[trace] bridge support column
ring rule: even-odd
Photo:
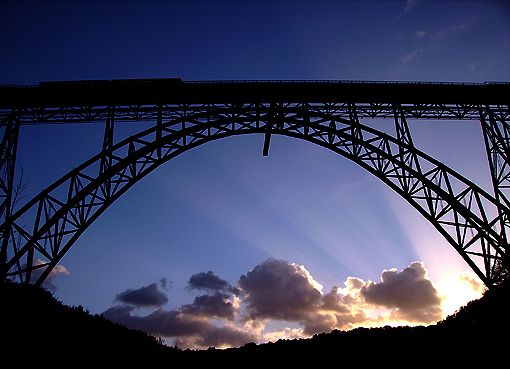
[[[485,106],[486,109],[480,108],[480,118],[489,164],[494,193],[494,195],[497,201],[508,208],[510,203],[506,193],[510,188],[510,126],[508,121],[508,117],[502,115],[498,116],[489,106]],[[507,234],[507,230],[510,226],[510,222],[508,216],[501,207],[499,210],[499,232],[502,238],[508,242]],[[508,267],[501,262],[495,267],[501,269],[502,273],[508,272]],[[506,264],[510,263],[507,259]]]
[[[510,203],[504,191],[506,189],[510,189],[510,126],[507,121],[502,117],[496,118],[495,114],[487,105],[485,110],[480,109],[480,119],[486,147],[493,184],[496,199],[503,201],[508,207]]]
[[[157,127],[156,135],[158,142],[162,137],[162,105],[158,103],[157,110],[157,123],[156,121]],[[162,155],[161,147],[157,147],[157,158],[161,160],[161,153]],[[112,140],[113,142],[113,138],[112,136]]]
[[[104,136],[103,141],[103,145],[102,149],[105,155],[101,161],[100,166],[100,173],[104,173],[106,171],[111,167],[112,163],[112,158],[111,153],[108,153],[108,149],[109,151],[113,145],[114,139],[113,140],[114,126],[114,117],[115,113],[114,111],[114,107],[109,107],[108,114],[105,126]],[[104,185],[103,189],[105,198],[110,197],[111,189],[111,181],[107,181]]]
[[[278,129],[282,129],[283,119],[283,112],[277,112],[277,104],[271,102],[270,108],[270,112],[267,117],[266,127],[266,131],[264,141],[263,152],[263,156],[268,156],[271,136],[271,132],[274,125]]]
[[[15,165],[18,139],[19,133],[19,116],[17,112],[13,110],[5,129],[2,141],[0,145],[0,221],[7,224],[11,215],[13,202],[15,201],[14,184]],[[11,227],[7,227],[3,230],[0,256],[3,276],[9,271],[4,268],[7,261],[7,250],[11,233]]]
[[[270,143],[271,135],[271,129],[270,125],[268,125],[266,131],[264,141],[263,152],[263,156],[268,156]]]
[[[415,148],[403,109],[400,104],[393,104],[393,110],[396,132],[396,139],[404,144],[399,146],[399,156],[401,161],[419,172],[421,172],[419,161],[414,148]],[[413,179],[409,174],[402,171],[400,179],[403,188],[408,191],[414,183],[412,183]]]

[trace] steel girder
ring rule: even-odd
[[[449,242],[488,287],[498,282],[508,262],[506,238],[498,227],[502,224],[507,224],[510,213],[509,207],[448,167],[416,148],[413,144],[405,118],[425,115],[452,114],[451,118],[458,117],[473,119],[475,109],[480,120],[480,110],[474,106],[464,109],[443,106],[418,112],[422,107],[390,104],[353,104],[311,104],[305,103],[271,104],[253,103],[249,104],[212,104],[168,106],[160,105],[155,108],[125,107],[83,108],[78,115],[75,109],[59,109],[58,115],[42,116],[39,121],[83,119],[94,121],[123,120],[152,120],[158,122],[155,126],[115,144],[108,142],[100,153],[73,170],[44,190],[14,214],[0,226],[2,241],[9,245],[4,270],[5,277],[30,282],[33,269],[45,268],[35,283],[40,285],[79,237],[111,204],[137,182],[165,162],[190,149],[212,140],[235,135],[258,133],[266,135],[267,151],[271,134],[278,134],[306,140],[329,149],[355,162],[380,179],[399,194],[423,215]],[[375,116],[394,117],[397,129],[396,138],[360,123],[359,117]],[[46,259],[46,264],[34,265],[35,257]],[[492,107],[493,111],[505,111],[505,107]],[[74,118],[61,115],[72,110]]]
[[[110,117],[117,122],[146,121],[156,121],[159,113],[160,118],[167,120],[186,114],[201,112],[208,107],[213,109],[224,104],[204,104],[200,103],[194,104],[134,105],[125,105],[112,107],[106,106],[79,106],[47,108],[20,108],[16,110],[21,125],[82,123],[97,122],[106,122]],[[427,119],[457,119],[480,120],[480,104],[438,104],[404,103],[400,104],[406,118]],[[394,114],[393,103],[381,103],[372,102],[368,103],[356,103],[358,118],[393,118]],[[329,104],[308,102],[309,108],[322,110],[325,105],[334,106],[338,117],[348,119],[350,112],[349,103],[339,103]],[[509,105],[491,105],[487,107],[497,116],[508,115]],[[0,109],[0,126],[7,125],[12,113],[10,109]]]

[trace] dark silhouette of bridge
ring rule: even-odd
[[[39,286],[79,237],[109,206],[132,186],[163,163],[188,150],[213,140],[236,135],[258,133],[264,135],[262,154],[268,156],[272,134],[302,139],[329,149],[353,161],[377,177],[400,195],[425,217],[447,240],[488,287],[500,282],[508,274],[508,239],[510,204],[506,191],[510,186],[510,144],[509,107],[510,83],[444,83],[333,81],[248,81],[184,82],[179,79],[43,82],[36,86],[0,85],[0,125],[3,130],[0,161],[0,231],[2,277],[29,283],[34,269],[45,268],[36,282]],[[105,126],[102,151],[75,168],[18,209],[13,209],[15,159],[20,125],[102,122]],[[494,191],[489,193],[447,166],[416,148],[407,123],[408,119],[480,120],[482,128]],[[114,123],[150,120],[153,126],[119,142],[113,140]],[[395,132],[392,136],[363,124],[364,118],[391,118],[395,123]],[[45,264],[33,265],[36,259],[45,259]]]

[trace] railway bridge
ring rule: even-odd
[[[356,163],[377,177],[401,196],[434,226],[489,288],[506,277],[508,270],[508,242],[510,203],[507,191],[510,187],[510,83],[456,83],[336,81],[186,81],[173,78],[163,79],[42,82],[36,86],[0,85],[0,128],[4,131],[0,149],[0,256],[3,278],[40,285],[85,230],[117,199],[135,184],[159,166],[190,149],[216,139],[245,134],[261,134],[261,155],[268,155],[272,135],[283,135],[308,141],[331,150]],[[98,122],[105,126],[101,151],[63,176],[20,207],[14,206],[14,179],[18,136],[21,125],[52,124],[76,124]],[[416,147],[407,122],[412,120],[478,120],[481,125],[493,186],[489,192]],[[116,122],[150,121],[150,127],[115,143],[113,133]],[[395,125],[394,134],[388,134],[370,126],[365,122],[375,118],[391,119]],[[37,280],[33,280],[33,270],[44,268]],[[45,260],[43,264],[33,262],[38,259]]]

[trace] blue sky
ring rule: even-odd
[[[235,345],[244,341],[305,335],[314,329],[349,328],[356,324],[425,323],[424,312],[435,317],[478,295],[468,286],[473,274],[459,256],[415,210],[366,171],[338,155],[310,144],[284,137],[272,137],[269,157],[262,157],[263,136],[244,136],[211,142],[171,160],[125,194],[87,230],[62,261],[59,275],[52,279],[56,296],[68,305],[82,305],[94,313],[108,312],[109,316],[128,325],[155,330],[144,317],[172,317],[202,323],[195,331],[180,331],[178,341],[182,346]],[[503,1],[251,1],[1,1],[0,11],[0,84],[30,85],[53,80],[179,77],[185,80],[305,79],[449,81],[471,82],[510,81],[510,5]],[[21,127],[17,162],[23,167],[26,200],[99,151],[104,127],[98,124]],[[479,122],[409,121],[415,145],[490,191],[491,186]],[[424,281],[434,288],[421,310],[407,311],[396,301],[380,300],[383,292],[402,285],[390,282],[405,280]],[[277,270],[288,282],[288,290],[273,290],[282,299],[264,304],[274,308],[263,310],[256,280],[268,282]],[[307,314],[298,316],[285,295],[298,287],[317,304],[303,307]],[[116,141],[141,129],[143,124],[115,126]],[[223,315],[203,313],[214,299],[219,299]],[[190,276],[208,272],[209,284],[191,283]],[[245,296],[235,294],[223,286],[236,286],[244,279]],[[453,289],[466,293],[439,301],[436,297]],[[374,121],[369,124],[390,131],[391,121]],[[176,331],[160,329],[170,344]],[[337,310],[323,310],[334,296]],[[340,320],[339,305],[351,310]],[[134,292],[132,300],[126,300],[127,292]],[[355,312],[368,314],[364,320]],[[337,295],[329,294],[336,285]]]

